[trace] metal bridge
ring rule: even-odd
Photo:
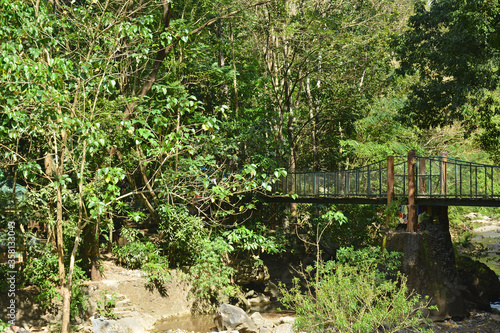
[[[409,205],[444,206],[495,206],[500,207],[500,166],[482,164],[455,159],[444,156],[428,157],[416,155],[415,151],[410,151],[407,157],[389,157],[385,160],[365,166],[348,170],[328,172],[301,172],[289,173],[276,182],[267,197],[267,201],[280,202],[326,203],[345,203],[358,204],[362,203],[381,204],[387,204],[395,199]]]

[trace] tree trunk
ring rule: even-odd
[[[61,289],[61,294],[63,299],[62,314],[63,312],[62,320],[62,324],[61,333],[67,333],[69,332],[70,324],[70,311],[71,295],[71,291],[70,286],[69,286],[65,283],[63,287]]]
[[[92,232],[92,244],[90,253],[91,271],[91,281],[101,281],[102,277],[100,269],[99,256],[99,230],[100,218],[95,223],[95,224],[91,226]]]
[[[309,119],[311,123],[311,141],[313,156],[313,171],[318,171],[318,163],[319,165],[318,156],[317,136],[316,123],[316,109],[314,105],[310,84],[310,79],[307,75],[306,82],[306,89],[308,101],[309,111]]]
[[[236,63],[235,59],[234,44],[234,37],[232,23],[230,20],[229,24],[230,30],[230,34],[231,50],[232,58],[233,78],[233,82],[234,98],[233,103],[236,116],[238,115],[239,111],[238,93],[237,78]]]
[[[62,333],[69,333],[70,315],[70,300],[71,296],[70,291],[70,286],[67,285],[66,281],[65,270],[64,255],[63,232],[62,222],[63,216],[62,187],[63,186],[60,182],[57,188],[57,196],[56,207],[57,213],[56,232],[56,236],[58,259],[59,277],[61,288],[61,294],[63,298],[62,328]],[[58,170],[58,175],[62,175],[63,170],[62,165],[62,158],[59,163],[60,163]],[[61,157],[63,157],[64,153],[61,153]]]

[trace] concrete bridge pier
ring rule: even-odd
[[[437,321],[450,318],[464,318],[467,314],[464,298],[460,285],[451,238],[449,231],[448,206],[420,206],[415,208],[418,215],[418,232],[396,232],[388,234],[387,241],[387,251],[403,252],[402,264],[402,271],[408,278],[407,284],[410,290],[415,290],[418,294],[430,296],[432,305],[437,305],[438,309],[431,311],[430,316]]]

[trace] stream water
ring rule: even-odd
[[[500,244],[499,240],[500,236],[500,221],[493,221],[494,224],[481,226],[481,227],[474,229],[475,236],[472,238],[472,242],[478,243],[483,245],[486,250],[486,256],[480,258],[479,260],[484,263],[494,271],[498,275],[500,275]]]
[[[214,314],[208,314],[206,315],[189,315],[178,317],[167,318],[159,321],[155,323],[154,332],[165,332],[171,330],[181,330],[191,332],[213,332],[217,331],[214,324]]]
[[[471,241],[474,243],[480,243],[486,250],[486,255],[479,258],[479,261],[483,262],[497,274],[499,277],[500,275],[500,221],[495,220],[491,220],[483,216],[483,220],[476,221],[482,224],[474,230],[474,235]],[[491,304],[491,307],[500,310],[500,301]]]
[[[163,332],[179,330],[190,332],[216,332],[217,330],[214,323],[214,314],[196,315],[190,315],[166,318],[155,323],[154,332]],[[259,312],[265,318],[270,319],[274,319],[292,314],[290,311],[283,311],[279,310],[280,304],[275,302],[271,303],[267,303],[255,306],[250,309],[249,314],[250,315],[255,312]]]

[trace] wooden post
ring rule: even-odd
[[[394,182],[395,184],[394,177],[394,156],[388,156],[387,161],[387,206],[389,206],[393,200],[394,198]],[[387,217],[385,224],[386,229],[388,226],[388,221],[389,217]]]
[[[441,178],[441,195],[445,196],[446,198],[447,190],[446,182],[447,176],[447,161],[448,153],[446,152],[442,152],[441,155],[442,155]]]
[[[408,218],[407,231],[415,232],[415,228],[417,224],[417,213],[415,201],[416,187],[415,176],[416,150],[411,150],[408,154]]]
[[[389,156],[387,159],[387,206],[391,203],[394,198],[394,156]]]

